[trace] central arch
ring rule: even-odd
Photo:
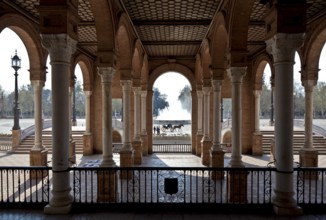
[[[163,74],[167,72],[176,72],[180,74],[186,78],[189,82],[192,89],[191,93],[192,99],[192,106],[191,119],[192,123],[191,130],[191,135],[192,153],[195,153],[196,136],[197,126],[197,110],[196,81],[194,72],[186,66],[176,63],[167,63],[169,64],[164,64],[154,69],[149,76],[147,87],[148,94],[147,101],[147,112],[152,116],[153,109],[152,105],[153,91],[154,82]],[[148,136],[149,146],[149,153],[152,153],[153,137],[152,127],[153,123],[153,117],[149,117],[146,124]]]

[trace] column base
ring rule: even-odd
[[[210,151],[212,144],[213,143],[209,140],[203,140],[201,143],[201,154],[202,164],[206,166],[210,166]]]
[[[134,150],[131,149],[129,150],[122,149],[120,152],[120,167],[133,167],[134,163]],[[122,170],[120,176],[121,179],[131,179],[132,177],[132,171],[130,171]]]
[[[318,167],[318,151],[315,149],[309,149],[301,148],[299,152],[299,159],[300,167]],[[312,171],[308,172],[304,172],[304,178],[307,179],[314,179],[318,178],[318,172],[316,171]]]
[[[142,163],[142,148],[141,141],[133,141],[132,145],[134,150],[134,164],[137,165],[141,165]]]
[[[66,206],[54,207],[49,204],[44,207],[44,213],[47,214],[53,215],[62,214],[69,214],[71,210],[71,204]]]
[[[117,185],[116,182],[118,178],[115,170],[100,170],[102,171],[98,171],[97,178],[98,183],[97,202],[101,203],[106,202],[116,202]]]
[[[69,160],[70,166],[71,166],[76,163],[76,158],[75,147],[76,143],[75,141],[71,141],[70,143],[69,150]]]
[[[49,204],[45,206],[44,211],[45,214],[67,214],[71,211],[71,207],[73,199],[71,194],[70,193],[71,189],[70,186],[67,190],[57,191],[52,190],[52,197]],[[62,175],[64,176],[57,176],[57,178],[63,178],[67,175]],[[68,174],[68,178],[69,178],[69,174]]]
[[[30,166],[47,166],[47,156],[48,150],[44,149],[40,150],[31,150],[30,153]],[[43,172],[41,171],[36,172],[31,171],[30,176],[31,179],[42,179],[47,176],[48,176],[48,172],[44,170]]]
[[[143,156],[147,156],[148,154],[148,138],[147,134],[143,134],[142,133],[141,138],[142,152]]]
[[[224,167],[224,156],[225,152],[221,149],[221,150],[210,151],[210,165],[211,167],[222,168]],[[211,175],[211,179],[218,180],[224,179],[224,171],[220,170],[222,171],[212,171],[210,177]]]
[[[14,151],[19,147],[21,140],[21,130],[19,129],[17,130],[12,130],[12,151]]]
[[[202,153],[201,148],[202,148],[201,143],[203,136],[202,134],[197,134],[196,139],[196,154],[197,156],[201,156],[201,151]]]
[[[227,198],[230,203],[247,203],[247,172],[245,171],[236,170],[234,171],[229,171],[228,174],[228,190],[229,190],[227,194],[228,196],[228,198]]]
[[[275,195],[272,202],[273,204],[274,212],[278,215],[302,215],[303,213],[302,209],[298,206],[297,205],[296,201],[293,198],[293,194],[295,193],[286,192],[282,192],[275,190],[274,191]]]
[[[254,133],[252,139],[252,155],[255,156],[261,156],[263,155],[262,144],[262,135],[259,131],[259,133]]]
[[[91,134],[84,134],[83,137],[83,156],[92,155],[93,153],[93,135]]]
[[[318,167],[318,151],[314,149],[309,149],[301,148],[299,152],[299,158],[300,166],[303,167]]]

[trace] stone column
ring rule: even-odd
[[[47,164],[47,154],[48,152],[42,143],[42,132],[43,128],[42,111],[42,90],[44,86],[44,81],[36,80],[32,80],[31,82],[33,87],[34,93],[34,108],[35,130],[35,140],[34,145],[31,150],[30,153],[30,166],[46,166]]]
[[[203,119],[202,121],[203,115],[203,94],[202,90],[198,90],[197,92],[198,104],[198,128],[196,137],[197,143],[196,154],[197,156],[201,156],[201,141],[203,137],[203,127],[202,129],[203,123]]]
[[[112,79],[115,73],[115,69],[112,67],[98,67],[98,73],[101,77],[102,89],[102,135],[103,159],[100,167],[115,167],[116,165],[113,159],[112,140]],[[116,176],[117,174],[113,171],[100,171],[97,176],[98,180],[98,202],[115,202],[116,194]]]
[[[140,111],[140,103],[141,87],[135,87],[133,88],[134,92],[134,139],[132,144],[134,151],[134,164],[140,165],[142,162],[142,153],[140,133],[140,116],[141,118]]]
[[[131,80],[121,80],[121,84],[123,89],[123,135],[124,133],[123,140],[123,146],[120,152],[120,166],[123,167],[130,167],[134,165],[134,151],[131,144],[130,131],[130,99],[131,87],[132,83]]]
[[[85,132],[83,135],[83,154],[84,156],[93,154],[93,142],[92,135],[90,127],[90,113],[91,107],[90,98],[92,94],[92,91],[84,91],[85,99],[85,114],[86,118],[85,127]]]
[[[229,164],[230,167],[244,167],[244,165],[242,161],[241,151],[242,145],[242,115],[241,96],[242,94],[241,89],[243,76],[246,74],[246,67],[232,67],[230,72],[229,73],[230,79],[231,77],[232,87],[232,155]]]
[[[112,142],[112,86],[112,79],[116,70],[112,67],[98,67],[98,74],[100,75],[102,84],[102,134],[103,156],[103,160],[101,166],[104,167],[113,167],[116,165],[113,159]]]
[[[144,156],[147,155],[148,155],[148,137],[146,127],[146,101],[147,91],[143,90],[145,91],[141,91],[141,135],[142,151]]]
[[[76,41],[66,34],[41,34],[43,46],[49,51],[51,61],[52,71],[52,139],[52,170],[53,174],[52,181],[52,196],[49,204],[45,207],[44,212],[50,214],[68,213],[71,209],[72,197],[70,193],[71,189],[70,185],[69,160],[69,125],[68,121],[70,121],[69,114],[69,93],[68,89],[69,85],[69,77],[68,79],[71,57],[76,49]]]
[[[203,87],[204,104],[203,107],[204,107],[203,112],[203,122],[204,132],[203,137],[201,143],[202,150],[201,154],[202,164],[206,166],[209,166],[210,164],[210,151],[212,144],[212,142],[209,136],[209,124],[210,120],[209,115],[210,111],[209,110],[210,105],[209,101],[210,99],[210,95],[211,87]]]
[[[75,146],[75,141],[73,140],[72,133],[72,107],[74,87],[69,87],[69,123],[69,139],[70,143],[69,150],[69,160],[71,165],[76,163]]]
[[[229,163],[229,167],[236,168],[240,168],[244,167],[242,160],[242,155],[241,151],[242,147],[242,105],[241,101],[242,91],[241,93],[242,80],[246,72],[247,67],[231,67],[231,72],[229,72],[229,77],[231,78],[232,88],[232,152],[231,159]],[[234,203],[247,203],[247,172],[243,171],[235,170],[228,173],[228,191],[229,189],[228,197],[228,201]]]
[[[302,82],[305,89],[305,141],[304,146],[300,149],[299,153],[300,157],[300,166],[303,167],[318,167],[318,152],[313,146],[313,131],[312,127],[313,123],[313,93],[314,87],[316,84],[316,80],[306,80]]]
[[[260,131],[260,104],[261,90],[256,90],[252,93],[254,93],[255,99],[255,132],[253,133],[252,146],[252,154],[256,156],[260,156],[263,154],[262,145],[262,135]]]
[[[277,214],[298,214],[302,212],[298,206],[294,198],[293,179],[293,68],[295,52],[299,47],[302,44],[303,34],[290,34],[278,33],[268,40],[267,41],[268,50],[273,55],[275,72],[275,165],[277,170],[276,175],[276,182],[274,190],[274,196],[272,201],[274,205],[274,209]]]
[[[221,101],[221,92],[222,80],[212,80],[213,90],[213,102],[214,106],[213,121],[213,144],[210,153],[210,166],[213,167],[217,167],[221,168],[224,167],[224,156],[225,152],[223,150],[221,146],[220,140],[221,140],[221,104],[220,99]],[[224,174],[224,172],[215,172],[217,173],[213,173],[212,177],[218,179],[223,178]]]

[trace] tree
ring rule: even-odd
[[[21,115],[21,116],[29,118],[33,118],[34,114],[34,95],[32,85],[28,84],[29,85],[22,85],[19,91],[19,104]]]
[[[181,103],[182,108],[186,110],[190,113],[192,108],[191,90],[191,89],[189,85],[186,85],[180,92],[180,96],[179,94],[178,99]]]
[[[80,81],[76,81],[75,88],[75,104],[76,116],[81,117],[85,117],[85,98],[81,84],[81,82]]]
[[[162,95],[158,89],[159,88],[154,88],[153,105],[153,116],[156,117],[159,115],[159,111],[163,111],[162,110],[169,107],[169,103],[166,101],[167,95],[163,94]]]
[[[44,89],[42,95],[42,110],[45,117],[51,117],[52,115],[52,95],[51,90],[47,89]]]

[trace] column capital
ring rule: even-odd
[[[115,73],[115,69],[112,67],[98,67],[98,73],[101,77],[102,81],[102,83],[112,83],[112,79],[113,79]]]
[[[301,82],[303,83],[302,84],[306,92],[309,91],[311,91],[311,93],[314,87],[315,85],[316,87],[317,81],[318,80],[305,80]]]
[[[142,90],[141,93],[141,97],[146,98],[147,94],[147,91],[146,90]]]
[[[320,69],[312,67],[303,66],[301,69],[300,74],[301,72],[301,76],[302,86],[304,82],[304,81],[309,80],[315,81],[315,85],[316,85],[318,78],[318,73],[320,70]]]
[[[141,87],[132,87],[135,94],[136,95],[141,95]]]
[[[132,85],[132,81],[130,80],[120,80],[120,83],[123,88],[123,89],[128,90],[130,90]]]
[[[197,95],[198,97],[202,97],[203,95],[203,91],[201,90],[197,90]]]
[[[71,59],[71,55],[76,51],[76,47],[77,41],[70,37],[69,35],[65,34],[41,34],[42,42],[42,44],[49,52],[51,60],[51,63],[58,62],[63,62],[70,63]]]
[[[84,91],[84,95],[87,97],[90,97],[92,95],[92,91]]]
[[[253,93],[256,98],[261,96],[262,92],[262,90],[254,90]]]
[[[241,83],[243,78],[243,76],[245,76],[246,75],[247,67],[231,67],[231,68],[227,70],[227,71],[232,83]]]
[[[211,91],[211,87],[204,86],[202,89],[202,93],[205,95],[208,95]]]
[[[267,52],[268,52],[273,55],[274,63],[283,62],[293,62],[296,50],[302,45],[303,41],[304,33],[294,34],[277,33],[271,38],[267,40],[266,39],[267,48]]]
[[[223,82],[223,80],[217,80],[213,79],[212,82],[212,86],[215,92],[216,91],[221,91],[221,87]]]
[[[45,83],[44,81],[40,80],[31,80],[31,83],[33,87],[44,87]]]

